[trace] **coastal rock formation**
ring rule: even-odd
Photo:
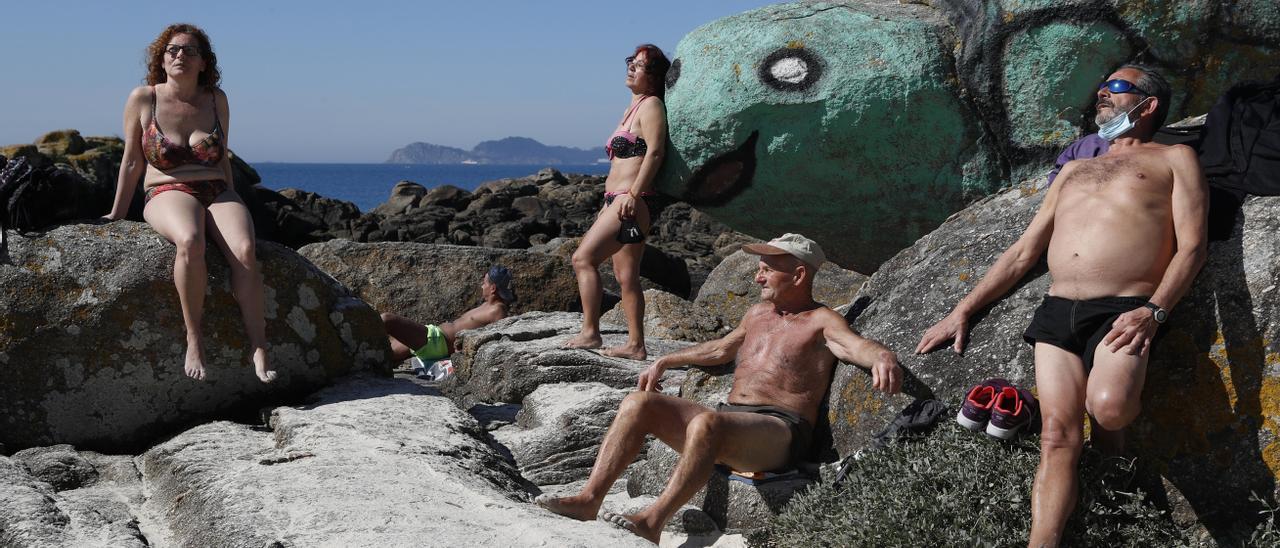
[[[58,493],[52,485],[34,477],[19,463],[9,458],[0,457],[0,545],[31,547],[62,547],[66,546],[140,548],[150,545],[139,530],[137,521],[127,510],[122,513],[112,512],[117,508],[100,500],[77,498],[72,491]]]
[[[477,403],[518,403],[542,385],[558,383],[597,382],[616,388],[633,388],[640,373],[648,366],[647,362],[606,357],[594,351],[578,349],[564,349],[560,346],[579,331],[581,314],[561,312],[553,313],[531,312],[520,316],[505,319],[480,329],[465,331],[460,335],[462,347],[461,356],[455,352],[455,374],[444,382],[442,390],[466,409]],[[646,338],[650,356],[660,356],[688,346],[688,342]],[[615,346],[625,341],[626,330],[605,324],[601,326],[605,346]],[[664,375],[664,385],[674,387],[683,381],[684,372],[672,370]]]
[[[645,541],[601,522],[579,522],[558,517],[529,503],[528,483],[486,442],[483,428],[452,402],[406,380],[355,378],[321,391],[308,406],[277,408],[272,414],[269,433],[225,421],[198,426],[148,451],[138,459],[149,496],[143,509],[163,538],[157,545],[202,546],[404,546],[424,543],[454,546],[643,546]]]
[[[480,283],[492,264],[503,264],[513,273],[513,286],[518,298],[511,308],[512,315],[527,311],[565,311],[580,306],[576,282],[568,263],[556,257],[526,251],[468,246],[436,245],[407,242],[360,243],[337,239],[302,247],[298,253],[333,277],[380,312],[392,312],[426,323],[441,323],[453,320],[482,301]]]
[[[666,84],[671,144],[659,183],[660,189],[710,213],[733,228],[764,239],[783,231],[801,232],[820,241],[837,264],[868,273],[971,201],[1033,173],[1070,141],[1092,130],[1093,94],[1099,80],[1116,64],[1137,58],[1164,70],[1175,91],[1170,120],[1206,111],[1229,85],[1244,78],[1268,78],[1280,71],[1280,12],[1267,2],[1206,1],[1076,2],[943,0],[936,2],[849,1],[771,5],[709,23],[686,35],[678,45]]]
[[[628,392],[596,382],[550,384],[540,386],[525,398],[516,423],[493,431],[495,440],[511,451],[514,460],[524,478],[539,486],[567,484],[588,478],[605,433],[616,415],[619,405]]]
[[[703,342],[723,337],[731,328],[726,323],[703,307],[682,299],[675,295],[656,289],[649,289],[644,292],[644,330],[646,337],[696,342]],[[624,305],[620,303],[601,317],[601,322],[613,324],[626,328],[627,323]]]
[[[708,310],[731,328],[736,326],[750,307],[760,302],[760,287],[754,280],[759,262],[759,256],[750,254],[738,249],[722,261],[708,276],[693,302]],[[864,274],[843,269],[830,261],[820,267],[814,278],[813,294],[816,301],[835,307],[849,303],[867,278]]]
[[[1172,314],[1161,340],[1154,345],[1143,395],[1143,411],[1131,429],[1129,447],[1142,464],[1165,478],[1166,496],[1212,530],[1257,509],[1248,508],[1251,491],[1273,501],[1280,469],[1276,439],[1280,431],[1280,413],[1275,406],[1280,385],[1280,311],[1280,197],[1248,198],[1229,240],[1210,243],[1208,262]],[[1034,386],[1032,348],[1021,337],[1050,282],[1045,266],[1036,267],[1007,297],[973,317],[968,345],[962,357],[945,348],[923,356],[912,353],[922,334],[979,281],[998,255],[1020,235],[1044,196],[1044,180],[1032,180],[968,207],[887,263],[862,287],[858,298],[870,301],[853,325],[858,331],[895,349],[907,373],[906,395],[886,398],[870,391],[868,374],[851,366],[839,367],[832,389],[831,419],[838,448],[843,455],[858,450],[913,396],[936,398],[955,406],[970,385],[988,377],[1002,377],[1022,386]]]
[[[262,385],[253,373],[239,308],[230,291],[229,271],[221,254],[213,245],[208,248],[209,283],[203,317],[207,379],[198,383],[183,374],[185,332],[172,276],[175,248],[144,224],[123,221],[101,226],[71,225],[25,236],[12,234],[7,258],[0,266],[0,389],[0,442],[10,451],[57,442],[98,449],[129,448],[163,434],[169,428],[275,396],[312,390],[352,370],[386,369],[387,344],[379,319],[374,311],[290,249],[260,241],[257,251],[266,286],[266,320],[272,363],[282,376],[273,386]]]

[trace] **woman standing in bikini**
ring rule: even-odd
[[[584,317],[582,330],[564,345],[569,348],[596,348],[602,345],[599,323],[602,292],[598,266],[611,256],[614,273],[621,287],[622,301],[628,325],[628,340],[624,345],[604,350],[604,355],[642,360],[647,357],[643,333],[644,299],[639,280],[639,268],[644,249],[643,236],[648,233],[651,221],[649,208],[645,198],[653,194],[653,181],[662,163],[667,135],[667,124],[663,99],[666,73],[671,63],[658,47],[647,44],[638,47],[627,60],[626,86],[632,91],[631,101],[618,127],[606,142],[606,151],[611,161],[610,171],[607,177],[604,207],[572,256],[572,264],[578,284]]]
[[[124,113],[124,155],[119,173],[117,192],[111,212],[103,218],[114,220],[125,218],[138,180],[142,175],[146,198],[144,218],[158,233],[177,246],[174,277],[186,331],[185,374],[200,381],[205,378],[201,323],[207,277],[205,258],[205,237],[211,237],[227,259],[231,272],[233,293],[240,306],[248,337],[256,374],[262,382],[271,382],[277,376],[268,363],[264,310],[264,286],[255,256],[255,234],[250,213],[233,188],[228,148],[229,109],[226,95],[219,87],[220,73],[207,34],[193,25],[171,24],[148,46],[146,85],[136,88],[128,98]]]

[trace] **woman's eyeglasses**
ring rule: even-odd
[[[638,71],[645,71],[648,65],[644,64],[639,64],[635,62],[636,58],[635,56],[629,56],[625,58],[626,65],[628,69],[633,68]]]
[[[201,55],[201,50],[199,46],[191,45],[182,46],[182,45],[171,44],[165,47],[165,52],[171,56],[176,58],[181,51],[186,57],[197,57]]]
[[[1099,85],[1099,90],[1105,88],[1112,93],[1139,93],[1148,96],[1152,95],[1134,84],[1126,80],[1120,79],[1114,79],[1105,82]]]

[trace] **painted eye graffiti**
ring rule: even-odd
[[[803,48],[782,48],[768,55],[759,66],[759,77],[766,84],[780,91],[802,91],[809,88],[820,79],[823,71],[823,65],[821,59],[810,50]]]
[[[672,63],[667,72],[665,83],[667,89],[669,90],[673,88],[680,76],[681,64],[682,64],[681,59],[677,58]]]

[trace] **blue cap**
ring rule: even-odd
[[[488,272],[487,276],[490,282],[495,285],[499,296],[502,300],[508,303],[512,302],[516,300],[516,296],[512,286],[512,274],[506,267],[499,265],[493,265]]]

